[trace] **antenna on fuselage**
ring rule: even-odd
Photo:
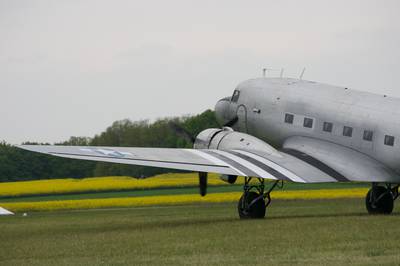
[[[280,78],[284,77],[283,76],[284,70],[284,68],[279,69],[269,68],[263,68],[263,76],[265,79],[267,75],[267,71],[280,71]]]
[[[306,69],[305,67],[304,67],[300,75],[299,79],[302,80],[304,73]]]

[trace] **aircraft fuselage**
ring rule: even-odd
[[[244,132],[259,138],[278,148],[282,147],[285,140],[294,136],[304,136],[327,141],[353,149],[365,154],[379,161],[396,171],[400,173],[400,124],[396,122],[400,114],[400,99],[366,92],[309,81],[285,78],[261,78],[244,81],[238,85],[233,96],[219,101],[216,107],[216,114],[221,123],[228,120],[237,115],[238,120],[233,127],[236,131]]]

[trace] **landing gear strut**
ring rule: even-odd
[[[271,186],[266,192],[264,191],[265,187],[264,182],[265,180],[261,178],[257,178],[259,183],[256,185],[249,183],[253,179],[250,177],[245,177],[244,192],[239,201],[238,206],[238,211],[240,219],[259,218],[265,218],[266,208],[271,202],[270,193],[278,184],[279,182],[278,180],[274,182]]]
[[[369,214],[389,214],[393,211],[394,201],[399,195],[399,185],[392,186],[391,184],[386,184],[385,186],[379,185],[377,183],[373,183],[371,188],[368,192],[366,196],[366,207]]]

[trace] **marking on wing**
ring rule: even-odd
[[[258,166],[252,163],[247,160],[243,159],[238,156],[231,153],[225,151],[215,150],[213,151],[227,158],[245,167],[251,172],[254,172],[251,174],[247,176],[253,176],[267,178],[276,180],[277,178],[275,177]]]
[[[282,149],[281,151],[288,154],[293,156],[311,165],[325,173],[340,182],[348,182],[351,181],[338,172],[324,163],[313,157],[305,153],[292,149]]]
[[[235,152],[237,152],[252,158],[264,164],[269,168],[272,170],[277,172],[287,178],[287,179],[292,181],[306,183],[306,181],[291,171],[275,163],[256,154],[246,151],[239,150],[235,150]]]
[[[257,166],[270,174],[276,178],[276,179],[290,181],[294,181],[280,172],[272,168],[256,159],[251,156],[246,155],[248,154],[243,154],[237,151],[230,151],[230,153],[242,158],[247,161]]]
[[[241,174],[239,175],[244,176],[249,176],[254,175],[255,177],[255,173],[249,169],[240,164],[233,160],[216,152],[214,151],[216,150],[203,150],[203,152],[207,153],[225,162],[235,169],[238,169]]]
[[[119,158],[123,158],[126,156],[133,156],[133,154],[129,152],[125,152],[119,151],[113,149],[107,148],[80,148],[81,151],[88,152],[93,152],[107,156],[115,157]]]
[[[228,163],[216,157],[211,154],[200,150],[189,149],[187,150],[206,159],[218,165],[223,165],[232,169],[237,172],[238,175],[242,176],[246,176],[244,173],[239,170]]]

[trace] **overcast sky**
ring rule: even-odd
[[[71,136],[91,136],[102,131],[114,121],[126,118],[137,120],[198,113],[213,107],[218,99],[231,94],[237,83],[249,78],[260,76],[262,67],[285,68],[287,76],[298,77],[304,65],[307,69],[303,78],[361,90],[387,94],[400,97],[399,77],[400,73],[400,1],[321,1],[233,1],[184,0],[154,1],[26,1],[0,0],[0,139],[15,144],[25,141],[55,142],[67,139]]]

